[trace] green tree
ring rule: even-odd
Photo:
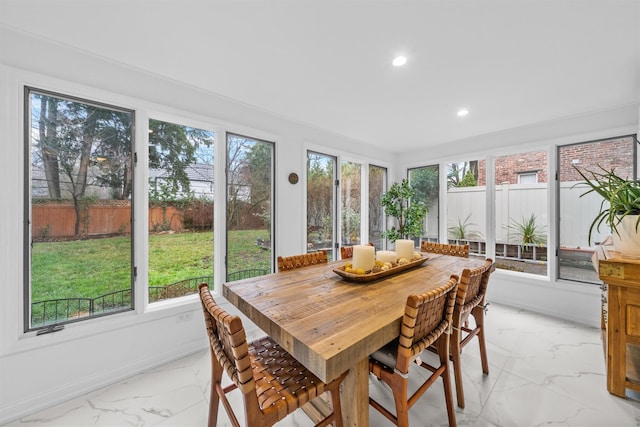
[[[270,211],[272,180],[272,147],[270,143],[255,140],[236,135],[229,135],[227,143],[227,219],[229,228],[244,229],[256,215],[264,218],[265,210]]]
[[[457,185],[457,187],[469,187],[478,186],[477,181],[470,169],[468,170],[467,171],[463,178]]]
[[[398,223],[391,228],[384,232],[383,236],[394,242],[399,239],[404,239],[420,235],[422,231],[424,218],[427,212],[426,204],[419,200],[415,200],[415,191],[410,185],[408,179],[403,179],[401,184],[393,183],[390,189],[383,196],[381,202],[385,210],[385,214],[389,217],[394,217]]]
[[[102,158],[97,155],[107,145],[118,146],[124,157],[130,160],[131,146],[131,113],[113,110],[81,102],[73,101],[33,92],[31,96],[32,106],[32,122],[38,126],[38,137],[32,139],[34,168],[41,165],[45,174],[49,196],[55,198],[70,198],[73,202],[75,214],[74,234],[79,236],[81,224],[87,203],[84,202],[88,188],[93,185],[104,186],[105,182],[100,180],[100,168],[94,168],[96,162]]]
[[[181,193],[190,194],[190,180],[188,174],[188,167],[197,161],[198,148],[202,146],[211,147],[213,143],[213,136],[211,132],[199,129],[153,119],[149,119],[149,167],[163,171],[163,180],[167,185],[167,190],[177,195]]]
[[[466,161],[464,162],[452,163],[448,164],[447,169],[447,183],[449,188],[454,187],[460,187],[461,182],[470,170],[477,183],[478,177],[478,161]]]
[[[93,157],[96,159],[95,164],[99,171],[95,177],[97,185],[111,189],[112,198],[120,200],[126,200],[131,196],[133,175],[130,136],[132,132],[131,125],[131,120],[122,120],[121,113],[117,112],[110,112],[110,115],[104,115],[105,126],[102,130],[102,135]]]
[[[438,200],[439,188],[439,177],[438,166],[430,166],[426,167],[422,167],[409,170],[409,178],[411,186],[415,191],[415,199],[418,200],[424,201],[427,206],[430,206],[432,201]]]

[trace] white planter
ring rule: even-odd
[[[626,215],[616,227],[619,235],[614,231],[612,232],[614,246],[618,252],[620,252],[623,258],[629,258],[640,259],[640,226],[637,232],[635,226],[638,219],[638,215]]]

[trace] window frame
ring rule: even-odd
[[[270,272],[273,272],[276,266],[276,242],[277,238],[276,233],[276,180],[276,158],[277,154],[276,149],[277,144],[275,140],[270,140],[263,137],[255,137],[243,132],[237,132],[230,130],[223,131],[224,141],[224,146],[220,149],[225,151],[223,169],[224,173],[224,211],[224,229],[218,232],[224,234],[224,244],[223,267],[224,275],[216,274],[214,265],[214,290],[221,290],[216,284],[228,281],[229,271],[229,226],[227,217],[229,196],[228,192],[229,188],[229,137],[236,137],[254,141],[256,143],[266,144],[270,146],[271,150],[271,161],[270,214],[270,228],[269,230],[271,238],[270,245]],[[220,140],[219,144],[223,144]]]
[[[524,172],[516,172],[518,176],[518,184],[535,184],[539,183],[538,178],[538,171],[528,171]],[[522,182],[522,178],[525,177],[531,177],[531,175],[534,179],[534,182]]]
[[[150,170],[151,172],[149,151],[151,146],[149,142],[152,121],[159,122],[203,132],[211,133],[211,152],[213,172],[210,190],[213,198],[212,202],[215,207],[216,181],[216,171],[215,164],[218,157],[216,153],[218,141],[218,132],[214,126],[205,122],[194,120],[190,117],[181,117],[174,115],[168,115],[157,112],[148,112],[149,114],[143,119],[147,126],[144,131],[146,138],[142,151],[146,157],[145,168],[147,175],[144,183],[146,202],[145,206],[146,212],[145,219],[150,220],[150,205],[151,193]],[[143,248],[146,268],[141,271],[137,279],[144,280],[145,285],[143,295],[144,304],[150,311],[162,306],[171,305],[173,301],[178,301],[182,299],[189,300],[195,298],[196,292],[186,293],[182,295],[163,298],[151,301],[151,286],[149,278],[151,257],[150,244],[150,235],[153,224],[147,224],[146,231],[146,243]],[[206,280],[214,291],[214,275],[215,245],[211,245],[211,250],[213,255],[211,265],[211,281]],[[215,242],[215,218],[214,207],[211,212],[213,219],[211,233]],[[192,278],[185,278],[191,286],[196,285],[194,291],[197,291],[197,285],[201,280],[196,281]],[[195,194],[194,189],[190,189]]]
[[[436,197],[437,202],[435,216],[436,214],[435,240],[424,234],[420,237],[421,242],[423,240],[439,242],[441,239],[441,231],[442,227],[441,220],[442,192],[441,183],[441,172],[440,163],[432,163],[426,165],[407,168],[406,177],[410,184],[412,183],[411,176],[411,172],[420,169],[434,169],[437,176],[438,187]],[[429,208],[428,200],[424,200],[425,205]],[[421,244],[418,241],[418,246]]]
[[[554,216],[556,221],[555,228],[555,257],[554,280],[583,285],[591,287],[600,285],[599,280],[595,282],[573,278],[561,276],[561,267],[560,262],[561,248],[560,244],[561,236],[560,224],[561,210],[561,189],[560,170],[561,150],[574,146],[599,143],[609,141],[626,138],[632,138],[633,159],[630,162],[633,172],[632,173],[633,179],[637,179],[640,172],[639,156],[640,148],[640,140],[637,133],[626,133],[592,139],[588,139],[581,141],[575,141],[560,145],[555,146],[555,159],[556,163],[555,168],[555,195],[556,199]]]
[[[57,91],[39,88],[28,84],[24,84],[22,101],[23,107],[23,146],[24,152],[23,166],[23,252],[22,260],[23,268],[23,307],[22,329],[24,333],[34,332],[38,334],[62,329],[66,325],[128,312],[136,311],[136,277],[137,271],[135,253],[135,233],[133,228],[136,205],[136,171],[137,167],[136,144],[136,110],[85,97],[66,94]],[[129,256],[130,262],[130,278],[131,300],[129,307],[84,317],[73,318],[36,327],[31,324],[32,304],[32,237],[32,171],[31,156],[32,142],[31,97],[33,93],[106,109],[131,115],[131,132],[130,151],[132,172],[131,177],[131,188],[129,221],[131,225]]]

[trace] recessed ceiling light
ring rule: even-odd
[[[462,117],[467,116],[469,113],[470,112],[466,109],[461,109],[457,112],[457,116]]]
[[[398,56],[392,62],[394,66],[399,67],[405,65],[407,61],[407,58],[403,56]]]

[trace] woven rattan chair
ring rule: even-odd
[[[486,292],[490,274],[495,269],[492,259],[487,259],[483,266],[473,269],[464,269],[461,275],[460,282],[457,293],[453,317],[453,330],[451,336],[451,344],[450,349],[453,362],[455,382],[456,386],[457,404],[462,409],[465,405],[462,381],[461,360],[460,355],[462,350],[476,335],[478,339],[482,369],[484,374],[488,374],[489,370],[486,351],[484,323],[484,317],[486,306]],[[469,314],[473,317],[475,326],[470,328],[468,320]]]
[[[285,257],[279,256],[277,259],[278,271],[285,271],[322,263],[327,263],[328,261],[327,251],[323,249],[320,251]]]
[[[336,426],[342,426],[342,419],[339,386],[348,373],[346,372],[328,384],[324,383],[308,370],[270,338],[266,337],[247,343],[244,329],[240,317],[231,315],[226,312],[217,305],[212,297],[207,284],[198,286],[210,343],[212,372],[208,427],[217,426],[218,407],[221,399],[233,426],[240,427],[239,423],[225,394],[239,388],[243,396],[245,418],[245,425],[249,427],[268,427],[283,419],[309,401],[326,392],[330,393],[333,412],[320,421],[316,426],[326,426],[332,423]],[[223,388],[221,384],[223,367],[232,381],[231,385]]]
[[[370,356],[369,363],[370,373],[390,386],[393,392],[396,409],[396,416],[372,398],[369,399],[370,404],[396,425],[403,427],[408,427],[408,411],[422,395],[440,376],[443,380],[447,412],[450,426],[456,425],[449,374],[449,332],[451,327],[458,280],[457,275],[452,275],[449,281],[441,287],[421,295],[410,295],[407,300],[399,339],[393,341]],[[409,367],[413,363],[432,372],[430,377],[408,398]],[[439,356],[440,366],[432,366],[418,359],[421,352],[431,345],[435,346]]]
[[[422,241],[421,244],[421,251],[462,257],[469,258],[469,245],[458,245],[438,243],[434,242]]]
[[[341,259],[352,258],[353,256],[353,246],[342,246],[340,247],[341,255]],[[369,242],[368,245],[370,246],[374,246],[373,242]]]
[[[342,246],[340,247],[341,255],[341,259],[352,258],[353,256],[353,246]]]

